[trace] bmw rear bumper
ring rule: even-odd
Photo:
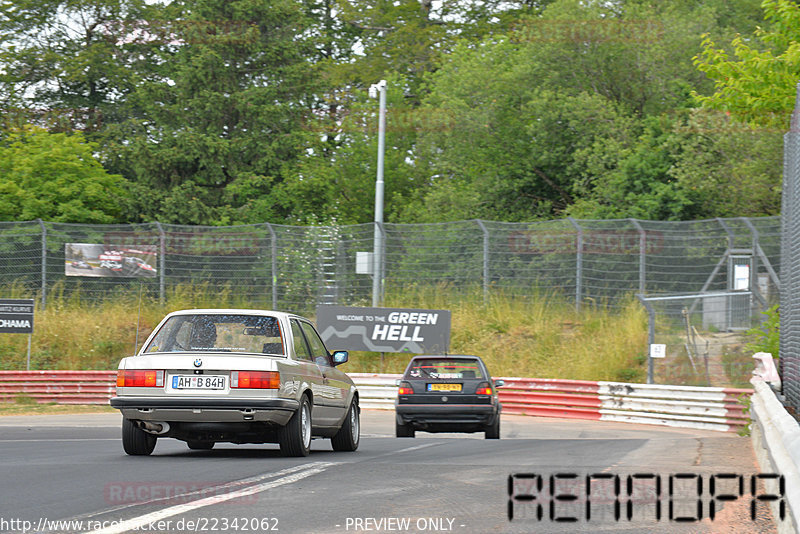
[[[293,399],[277,398],[254,399],[210,398],[178,398],[117,396],[110,399],[110,405],[120,410],[125,418],[144,421],[223,422],[242,422],[253,421],[272,422],[284,425],[299,408],[299,402]]]

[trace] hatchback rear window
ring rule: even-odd
[[[412,362],[407,371],[405,377],[410,378],[458,379],[480,379],[485,378],[477,361],[473,359],[419,359]]]

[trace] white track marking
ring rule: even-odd
[[[178,505],[120,522],[112,527],[99,530],[92,530],[91,534],[120,534],[133,530],[140,529],[145,525],[177,515],[187,513],[200,508],[262,492],[281,485],[290,484],[319,473],[336,464],[328,462],[316,462],[294,468],[290,468],[281,472],[235,481],[227,485],[234,485],[257,479],[262,479],[276,476],[282,472],[286,475],[280,478],[251,486],[225,494],[208,497],[187,503]],[[296,471],[293,473],[285,474],[288,471]]]

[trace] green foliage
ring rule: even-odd
[[[330,221],[341,224],[359,224],[374,220],[375,183],[377,174],[378,101],[369,97],[367,91],[354,91],[347,114],[334,120],[325,115],[308,123],[308,152],[300,158],[296,167],[287,173],[283,182],[276,185],[269,199],[282,207],[284,215],[302,224]],[[411,160],[409,156],[413,151],[417,137],[417,126],[427,120],[422,111],[407,106],[399,89],[405,85],[405,79],[398,76],[388,76],[386,142],[384,153],[385,213],[391,214],[402,209],[417,194],[421,184],[420,162]],[[256,213],[262,212],[266,197],[252,201]]]
[[[780,321],[780,317],[779,306],[776,304],[764,312],[766,318],[760,325],[749,330],[747,334],[751,341],[746,347],[753,352],[764,352],[771,353],[775,359],[779,357]]]
[[[153,44],[153,61],[128,101],[134,118],[109,131],[107,157],[111,166],[133,179],[136,192],[153,191],[140,197],[129,208],[129,217],[135,220],[155,220],[187,224],[227,224],[247,220],[248,200],[269,194],[272,184],[280,180],[285,167],[296,159],[304,144],[302,99],[314,86],[313,70],[306,58],[311,49],[309,40],[301,36],[307,22],[300,5],[289,0],[222,2],[214,0],[151,6],[159,20],[181,20],[184,24],[169,26],[169,39]]]
[[[10,130],[0,144],[0,221],[41,219],[56,222],[110,223],[119,221],[118,203],[123,196],[121,176],[108,174],[94,157],[96,145],[85,141],[82,134],[49,133],[41,128],[28,127],[22,130]]]
[[[732,40],[729,51],[718,47],[710,35],[704,35],[702,52],[693,58],[697,68],[714,81],[715,91],[709,96],[697,95],[699,100],[708,107],[729,112],[738,119],[754,124],[788,128],[788,118],[794,106],[797,82],[800,77],[800,5],[790,0],[763,0],[761,4],[767,25],[755,31],[754,39],[738,36]]]
[[[136,44],[118,45],[145,15],[145,2],[140,0],[16,0],[0,4],[0,81],[0,104],[4,109],[3,123],[10,127],[20,127],[30,122],[43,125],[55,131],[79,129],[88,134],[102,130],[105,124],[120,120],[123,110],[120,104],[139,80],[136,68],[147,62],[146,48]]]
[[[653,3],[636,0],[609,3],[568,0],[462,2],[342,0],[212,0],[156,2],[141,0],[22,0],[0,4],[0,104],[3,108],[0,138],[33,123],[53,134],[81,131],[108,173],[124,177],[99,209],[71,205],[69,194],[53,220],[75,222],[158,221],[183,224],[224,225],[242,223],[364,223],[372,220],[377,146],[377,101],[366,96],[366,87],[385,78],[389,83],[385,170],[387,221],[432,222],[475,218],[515,221],[571,216],[591,218],[628,217],[683,220],[721,216],[766,215],[778,213],[780,135],[786,123],[769,115],[790,109],[798,72],[798,7],[787,0],[764,0],[765,29],[755,29],[761,14],[752,0]],[[778,124],[778,130],[741,129],[728,115],[694,111],[700,102],[753,122]],[[23,210],[11,200],[0,202],[0,218],[33,217],[53,212],[39,206]],[[0,183],[0,198],[40,198],[40,194]],[[715,42],[732,42],[732,51],[717,50]],[[757,41],[734,37],[756,31]]]
[[[566,210],[574,217],[592,219],[619,218],[635,218],[657,220],[686,220],[721,217],[775,215],[780,213],[781,168],[773,163],[782,157],[782,134],[779,130],[753,127],[733,121],[725,114],[699,108],[642,120],[643,131],[637,140],[618,155],[617,166],[605,164],[612,152],[606,149],[588,155],[588,177],[576,193],[577,201]]]

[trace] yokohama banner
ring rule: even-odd
[[[0,333],[26,333],[30,334],[33,332],[34,314],[34,301],[31,299],[0,299]]]

